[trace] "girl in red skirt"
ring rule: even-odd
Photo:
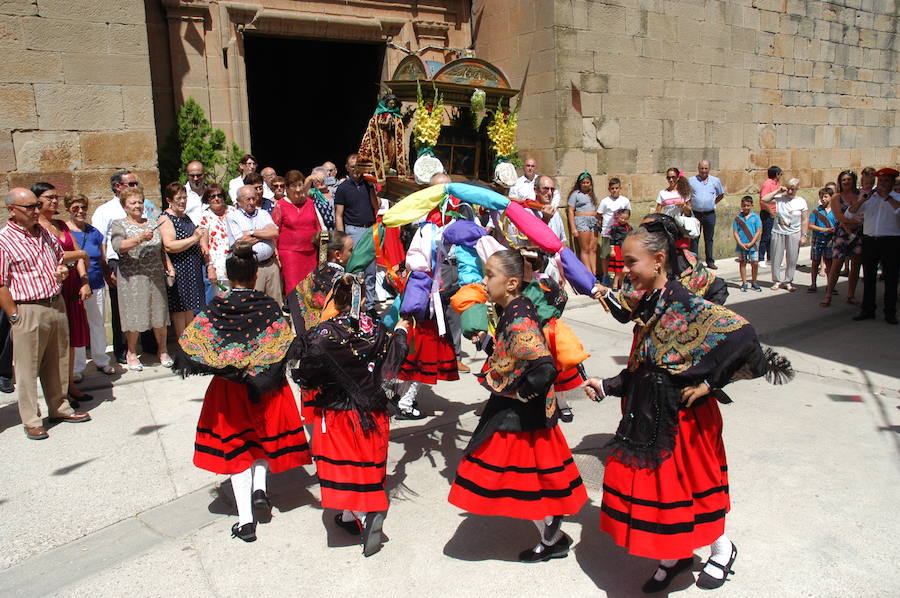
[[[557,423],[559,410],[551,389],[558,374],[540,328],[538,315],[532,302],[521,294],[525,273],[523,256],[512,250],[503,250],[492,255],[485,264],[485,283],[488,296],[502,312],[495,334],[493,349],[479,381],[492,393],[458,470],[449,495],[449,502],[471,513],[533,520],[541,533],[541,540],[534,548],[525,550],[518,556],[522,562],[537,562],[566,556],[572,541],[561,529],[563,516],[577,513],[587,499],[585,488],[564,436]]]
[[[300,360],[291,377],[303,388],[316,390],[313,444],[323,507],[340,510],[334,519],[340,527],[355,535],[362,533],[363,553],[367,558],[381,549],[381,530],[388,503],[385,487],[389,433],[389,419],[384,382],[395,378],[407,352],[405,319],[399,321],[392,334],[366,316],[363,309],[364,296],[361,279],[351,274],[343,274],[334,284],[332,296],[338,315],[306,331],[301,320],[295,319],[302,347]]]
[[[765,376],[773,383],[783,383],[791,377],[790,365],[783,357],[761,348],[754,330],[746,320],[723,307],[700,298],[671,277],[678,272],[676,241],[661,222],[644,223],[626,239],[623,248],[625,273],[634,290],[630,314],[637,325],[628,367],[614,378],[587,380],[588,395],[596,399],[609,395],[623,397],[623,417],[616,432],[604,474],[601,528],[632,554],[661,560],[655,573],[642,587],[645,592],[663,591],[677,573],[691,567],[694,549],[711,544],[711,556],[697,580],[698,587],[709,589],[720,587],[731,572],[737,549],[724,533],[725,517],[730,508],[727,467],[718,402],[731,402],[719,389],[732,380]],[[597,294],[609,303],[615,315],[624,309],[608,291]]]
[[[191,374],[214,374],[206,393],[196,432],[194,464],[203,469],[221,474],[230,474],[239,520],[232,528],[232,535],[248,542],[256,541],[256,523],[254,509],[270,515],[271,503],[266,493],[267,470],[277,473],[312,462],[294,397],[287,382],[285,363],[294,346],[295,335],[290,323],[282,316],[280,306],[265,294],[254,289],[258,267],[250,244],[236,244],[225,264],[232,291],[224,297],[216,297],[194,319],[180,337],[175,369],[184,376]]]
[[[622,245],[627,235],[631,231],[631,227],[628,221],[632,212],[628,208],[623,208],[615,211],[613,224],[610,230],[611,253],[608,270],[610,274],[615,274],[612,285],[614,291],[618,291],[622,286],[624,277],[623,268]]]

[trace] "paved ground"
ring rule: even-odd
[[[466,515],[445,501],[449,485],[485,395],[470,375],[460,382],[440,384],[420,402],[434,417],[417,422],[398,422],[393,428],[388,471],[392,507],[384,527],[389,540],[379,554],[367,560],[321,508],[312,466],[269,478],[275,510],[271,523],[258,527],[259,541],[249,545],[228,537],[235,515],[228,478],[198,470],[191,464],[193,433],[207,379],[175,379],[166,370],[149,368],[142,373],[124,373],[112,389],[104,375],[88,376],[83,388],[101,398],[92,406],[93,423],[55,426],[48,441],[31,442],[21,432],[13,395],[0,395],[0,448],[6,469],[0,485],[0,596],[281,596],[288,595],[355,596],[373,594],[475,596],[492,595],[545,596],[555,590],[566,596],[636,596],[654,564],[628,555],[598,530],[603,448],[618,421],[617,402],[574,401],[575,422],[563,426],[592,499],[564,528],[576,541],[569,558],[536,565],[517,564],[516,553],[537,541],[531,522]],[[855,309],[839,300],[826,311],[802,288],[796,293],[742,293],[734,288],[728,305],[749,317],[764,340],[789,354],[799,375],[787,388],[754,381],[735,384],[728,391],[736,402],[724,408],[733,507],[726,529],[739,548],[735,575],[719,596],[900,596],[895,563],[900,525],[896,516],[900,459],[900,330],[878,321],[850,322]],[[587,370],[601,376],[618,372],[630,344],[629,330],[583,299],[575,299],[566,316],[592,354]],[[682,596],[705,595],[685,573],[669,589]],[[734,280],[735,265],[723,259],[721,273]],[[709,554],[698,550],[695,571]],[[480,363],[483,356],[471,353],[470,363]]]

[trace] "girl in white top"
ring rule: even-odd
[[[762,198],[763,202],[775,201],[775,222],[772,229],[771,247],[771,268],[773,285],[771,290],[779,290],[782,286],[789,291],[796,290],[792,283],[801,244],[805,244],[807,240],[808,218],[808,207],[805,199],[796,195],[799,179],[791,178],[786,187],[780,187]],[[785,259],[785,271],[782,277],[781,268],[782,259]]]
[[[656,212],[665,214],[674,217],[684,215],[690,213],[690,205],[691,189],[687,180],[681,173],[679,169],[672,167],[666,171],[667,188],[660,191],[657,197],[656,204]]]

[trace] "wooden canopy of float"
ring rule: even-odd
[[[469,107],[474,89],[482,89],[486,95],[486,109],[494,109],[502,98],[508,107],[510,99],[519,93],[519,89],[512,89],[507,78],[500,69],[483,60],[475,58],[460,58],[444,65],[431,75],[429,67],[418,55],[408,55],[398,65],[391,80],[383,82],[402,101],[417,102],[417,85],[421,86],[423,96],[427,98],[433,94],[433,86],[442,94],[445,106]]]

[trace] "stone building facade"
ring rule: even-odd
[[[198,100],[212,122],[241,147],[252,152],[244,44],[247,35],[366,42],[384,53],[383,78],[388,78],[407,51],[420,51],[424,59],[445,62],[473,43],[478,57],[498,65],[522,92],[518,142],[522,154],[533,154],[568,187],[582,169],[591,172],[602,189],[608,176],[620,176],[630,197],[652,199],[663,182],[661,172],[673,165],[691,172],[700,158],[709,159],[731,193],[758,185],[765,167],[776,163],[808,187],[818,187],[841,169],[900,163],[900,83],[897,5],[893,0],[678,0],[430,0],[426,2],[371,0],[4,0],[0,2],[0,42],[5,59],[0,65],[0,188],[26,184],[42,178],[97,199],[109,196],[108,177],[118,166],[136,170],[151,196],[158,195],[157,150],[173,126],[176,108],[189,96]]]
[[[524,88],[518,141],[522,151],[535,154],[541,164],[554,165],[566,190],[583,169],[595,174],[595,185],[605,190],[608,175],[623,178],[624,192],[632,198],[653,199],[664,181],[661,173],[671,165],[693,173],[699,159],[706,158],[732,194],[760,185],[767,167],[776,163],[805,187],[820,187],[841,169],[900,164],[900,39],[897,35],[898,4],[892,0],[738,0],[726,2],[714,0],[475,0],[476,55],[503,68],[513,84]]]

